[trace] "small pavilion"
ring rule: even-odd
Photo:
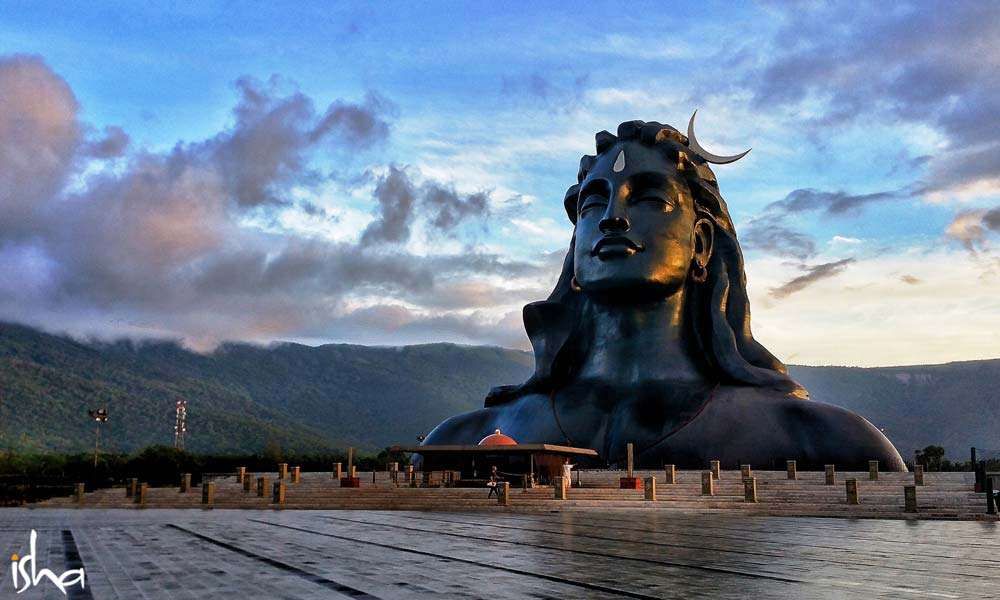
[[[410,447],[395,447],[391,450],[420,454],[423,471],[447,470],[460,471],[462,480],[481,480],[488,479],[494,466],[502,477],[509,480],[527,475],[529,481],[550,482],[553,478],[562,474],[564,464],[593,463],[599,458],[598,453],[593,449],[541,443],[521,444],[497,428],[494,433],[486,436],[477,445],[426,445]]]

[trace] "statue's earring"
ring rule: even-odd
[[[691,279],[697,283],[703,283],[707,281],[708,273],[707,266],[699,261],[693,261],[691,273]]]
[[[573,276],[570,283],[571,289],[574,292],[581,292],[582,288],[579,284],[575,276]]]

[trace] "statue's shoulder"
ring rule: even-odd
[[[784,391],[766,388],[743,386],[720,386],[706,411],[711,411],[713,417],[749,417],[756,414],[755,420],[771,423],[779,422],[786,426],[814,426],[820,429],[827,428],[831,430],[857,429],[879,433],[877,429],[861,416],[845,408],[801,397]]]
[[[703,426],[715,423],[740,423],[739,432],[734,432],[734,437],[744,438],[748,446],[766,440],[773,444],[791,449],[809,450],[804,454],[822,457],[832,462],[863,465],[870,459],[879,459],[888,470],[904,470],[902,459],[885,434],[862,416],[845,408],[813,400],[805,399],[777,390],[732,386],[726,386],[719,389],[714,399],[697,419]]]
[[[424,444],[475,444],[484,437],[498,429],[522,442],[535,441],[540,432],[525,430],[525,425],[531,423],[542,425],[552,420],[548,396],[540,394],[527,394],[512,401],[452,416],[435,427],[424,440]]]

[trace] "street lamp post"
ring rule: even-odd
[[[108,412],[107,408],[100,408],[88,410],[88,414],[96,422],[95,431],[94,467],[97,468],[101,434],[101,427],[108,419]]]

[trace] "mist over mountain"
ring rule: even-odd
[[[107,449],[129,451],[152,444],[172,444],[175,400],[188,400],[187,449],[205,452],[259,451],[268,446],[294,451],[327,450],[351,445],[371,451],[397,443],[411,443],[447,416],[481,407],[486,392],[494,385],[520,382],[530,374],[533,360],[529,353],[501,348],[440,343],[400,347],[374,347],[336,343],[315,347],[286,343],[263,347],[232,342],[206,354],[191,352],[172,342],[84,342],[19,325],[0,322],[0,446],[19,450],[80,451],[92,448],[95,427],[86,410],[107,405],[111,417],[103,433]],[[790,373],[810,391],[813,399],[843,406],[861,414],[883,429],[905,457],[928,444],[942,444],[951,458],[966,458],[969,446],[1000,449],[1000,359],[907,367],[867,368],[791,366]]]

